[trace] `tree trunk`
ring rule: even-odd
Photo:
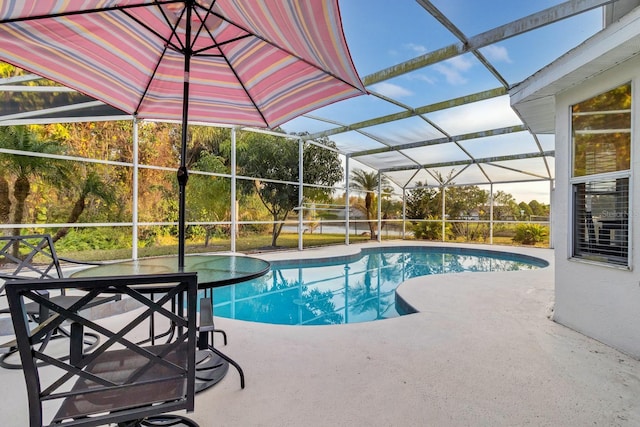
[[[284,223],[288,217],[288,212],[286,212],[282,220],[282,222],[278,223],[277,220],[278,222],[277,214],[273,214],[273,218],[274,222],[272,232],[272,240],[271,244],[272,248],[277,246],[277,239],[279,236],[283,227]]]
[[[86,194],[82,194],[79,199],[75,203],[70,215],[67,220],[67,223],[76,223],[83,212],[86,206]],[[54,243],[69,233],[69,227],[63,227],[58,230],[52,239]]]
[[[4,224],[10,223],[11,201],[9,195],[9,183],[6,178],[0,176],[0,221]]]
[[[279,225],[274,223],[272,230],[272,239],[271,246],[274,247],[276,246],[277,238],[279,234],[278,230],[277,232],[277,226]]]
[[[29,179],[25,176],[19,176],[14,183],[14,196],[16,200],[16,204],[14,212],[13,223],[16,224],[20,224],[23,222],[26,200],[30,192],[30,184]],[[19,245],[17,241],[13,248],[13,256],[18,257],[19,253]],[[21,229],[19,226],[14,229],[14,235],[20,235]]]
[[[370,239],[373,240],[377,239],[376,232],[376,225],[373,221],[371,211],[373,200],[371,193],[367,192],[365,199],[365,205],[366,215],[370,232]]]
[[[274,222],[272,232],[272,239],[271,246],[275,248],[277,244],[277,240],[280,234],[282,229],[283,223],[277,223],[277,218],[274,214]]]

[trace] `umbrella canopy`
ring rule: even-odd
[[[182,153],[178,176],[180,186],[179,257],[184,258],[184,205],[187,174],[185,163],[187,133],[185,124],[191,121],[273,128],[301,114],[339,100],[365,93],[350,57],[342,29],[337,0],[77,0],[50,2],[38,0],[0,2],[0,60],[58,82],[104,102],[141,119],[176,121],[183,123],[181,147]]]
[[[337,0],[180,0],[96,0],[53,2],[37,0],[4,1],[0,5],[0,59],[70,87],[142,119],[183,120],[183,85],[186,77],[189,83],[189,120],[261,127],[275,127],[303,113],[345,98],[363,93],[364,89],[352,64],[342,30]],[[190,58],[189,68],[185,71],[185,56]]]

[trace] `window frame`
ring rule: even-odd
[[[569,259],[581,262],[592,263],[608,267],[619,268],[630,270],[632,266],[632,233],[633,223],[632,219],[633,195],[633,164],[634,130],[635,126],[634,119],[634,83],[632,80],[617,84],[604,91],[570,104],[568,109],[569,141],[569,154],[570,154],[568,175],[569,193],[569,228],[568,232],[569,238]],[[625,85],[629,85],[631,95],[629,141],[629,169],[579,175],[576,175],[576,147],[574,127],[574,106],[605,94]],[[626,228],[626,252],[623,257],[619,257],[608,255],[606,250],[601,252],[595,251],[590,255],[580,251],[580,245],[585,245],[586,239],[579,240],[580,236],[578,231],[581,226],[577,218],[578,209],[577,186],[602,183],[619,179],[627,179],[628,183],[626,191],[626,213],[627,217]]]

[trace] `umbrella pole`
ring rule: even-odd
[[[184,57],[183,103],[182,120],[181,146],[180,151],[180,166],[177,172],[177,177],[179,188],[178,249],[178,265],[180,271],[185,267],[186,222],[186,186],[188,179],[188,171],[186,165],[188,130],[188,108],[189,86],[190,61],[192,55],[190,35],[191,33],[191,6],[186,8],[186,32],[187,36]]]
[[[187,98],[189,89],[188,73],[189,61],[188,55],[185,60],[185,73],[183,111],[180,162],[180,166],[177,172],[177,178],[179,186],[179,193],[178,244],[178,265],[179,269],[183,269],[185,262],[186,224],[186,186],[188,179],[188,171],[186,166],[187,146],[187,135],[188,121],[187,117],[188,107],[188,102]]]
[[[178,248],[178,266],[181,271],[184,266],[186,231],[185,209],[186,201],[186,184],[188,180],[188,174],[186,166],[182,160],[181,165],[177,172],[177,178],[179,186],[179,217],[178,221],[179,225]],[[184,151],[182,155],[184,156]]]

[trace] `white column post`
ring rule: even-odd
[[[303,229],[304,225],[303,220],[304,211],[303,208],[303,194],[304,172],[303,153],[304,155],[304,145],[302,139],[299,139],[298,142],[299,148],[298,152],[299,158],[299,172],[298,181],[299,185],[298,200],[298,250],[303,251]]]
[[[554,180],[549,180],[549,237],[549,247],[554,248],[554,241],[553,226],[552,228],[553,222],[553,217],[554,217],[553,213],[554,185]]]
[[[380,172],[378,172],[378,184],[377,195],[378,193],[377,214],[377,241],[381,243],[382,237],[381,238],[382,229],[382,181],[382,177]]]
[[[139,136],[138,121],[136,117],[133,117],[133,172],[132,185],[133,189],[132,206],[132,259],[138,259],[138,199],[139,193],[138,189],[139,183],[138,177],[139,169]]]
[[[350,244],[349,235],[350,221],[349,216],[350,218],[350,194],[349,189],[350,185],[349,166],[349,162],[350,156],[346,154],[345,159],[345,229],[346,227],[345,236],[345,244],[348,245]]]
[[[236,189],[236,161],[237,163],[236,154],[236,128],[231,128],[231,162],[230,166],[231,177],[230,212],[231,220],[230,237],[231,251],[236,253],[236,239],[238,227],[237,220],[237,205],[236,196],[237,198]]]
[[[442,185],[441,188],[442,211],[441,213],[442,225],[442,241],[445,242],[446,238],[445,234],[446,230],[445,218],[446,194],[446,190],[444,185]]]
[[[402,239],[404,240],[406,237],[406,187],[403,187],[402,192],[402,198],[403,202],[402,209]]]
[[[494,224],[493,222],[494,220],[494,190],[493,183],[491,183],[490,188],[490,200],[489,198],[490,206],[490,244],[493,244]]]

